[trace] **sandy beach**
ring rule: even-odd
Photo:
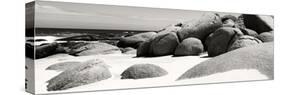
[[[36,92],[45,93],[71,92],[74,91],[90,91],[105,90],[122,89],[133,88],[146,87],[169,86],[178,85],[201,84],[206,83],[229,82],[240,81],[263,80],[268,78],[264,75],[263,75],[256,70],[252,69],[247,69],[234,70],[222,73],[219,73],[208,76],[197,78],[176,81],[179,76],[180,76],[189,69],[203,61],[207,60],[210,58],[205,58],[206,54],[198,56],[191,56],[177,57],[167,56],[147,58],[145,57],[136,58],[134,54],[114,54],[102,55],[82,56],[76,57],[64,54],[59,54],[51,56],[41,59],[35,60],[35,68]],[[46,70],[47,67],[54,64],[65,62],[82,62],[91,59],[100,59],[104,60],[107,65],[109,65],[109,69],[112,74],[112,77],[108,79],[94,83],[60,91],[47,91],[47,81],[62,72],[50,70]],[[161,77],[140,79],[135,80],[133,79],[129,79],[121,80],[121,73],[127,68],[135,64],[143,64],[146,63],[153,64],[161,67],[169,73],[166,75]]]

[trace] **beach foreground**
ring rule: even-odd
[[[269,79],[258,71],[254,69],[238,69],[221,73],[218,73],[203,77],[181,80],[176,79],[185,72],[201,62],[202,62],[211,58],[206,58],[207,54],[203,54],[199,56],[191,56],[175,57],[171,56],[153,57],[135,57],[135,54],[114,54],[100,55],[82,56],[76,57],[64,54],[59,54],[36,60],[35,68],[36,92],[45,93],[71,92],[74,91],[95,91],[102,90],[125,89],[132,88],[149,87],[168,86],[181,85],[200,84],[209,83],[230,82],[241,81],[264,80]],[[56,91],[47,91],[47,85],[48,85],[47,81],[61,73],[61,71],[47,70],[45,69],[52,65],[65,62],[81,62],[86,61],[93,59],[100,59],[104,60],[109,67],[112,77],[109,78],[102,81],[97,82],[72,88],[66,90]],[[126,69],[131,66],[136,64],[153,64],[159,66],[167,71],[169,73],[166,75],[161,77],[140,79],[121,79],[121,73]]]

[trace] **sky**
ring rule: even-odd
[[[164,27],[169,25],[174,24],[185,21],[188,21],[199,17],[206,12],[198,11],[181,10],[169,9],[145,8],[139,7],[115,6],[103,5],[93,4],[73,3],[42,1],[36,1],[35,8],[35,27],[48,28],[67,28],[90,29],[103,29],[126,30],[159,30]]]

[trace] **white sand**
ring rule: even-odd
[[[256,70],[234,70],[222,73],[219,73],[208,76],[198,78],[181,80],[176,82],[176,79],[189,69],[201,62],[209,58],[199,58],[206,55],[199,56],[195,56],[175,57],[169,56],[146,58],[134,58],[134,55],[112,54],[109,55],[102,55],[90,56],[76,57],[64,55],[57,55],[37,60],[35,66],[36,70],[35,72],[36,88],[36,92],[41,94],[46,93],[72,92],[73,91],[86,91],[101,90],[116,89],[135,88],[144,87],[167,86],[175,85],[198,84],[207,83],[222,82],[245,81],[256,80],[263,80],[268,78]],[[112,74],[112,77],[106,80],[77,87],[72,88],[67,90],[59,91],[47,91],[47,85],[46,81],[59,74],[60,72],[53,71],[49,70],[44,70],[50,65],[62,62],[73,61],[84,61],[95,58],[99,58],[105,60],[106,64],[110,65],[110,70]],[[135,80],[131,79],[121,80],[120,74],[126,69],[130,66],[137,64],[141,64],[146,63],[158,65],[167,71],[168,75],[162,77],[141,79]]]

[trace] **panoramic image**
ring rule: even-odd
[[[33,69],[34,79],[26,79],[26,81],[34,81],[34,93],[38,94],[51,93],[72,92],[95,91],[123,89],[158,87],[201,84],[235,82],[264,80],[274,80],[274,27],[273,23],[274,17],[270,15],[247,14],[235,13],[168,9],[135,7],[91,4],[44,1],[34,1],[26,4],[26,63],[28,69]]]

